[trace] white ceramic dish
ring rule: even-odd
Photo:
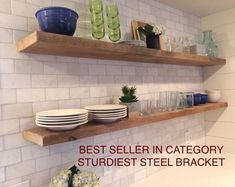
[[[119,111],[121,110],[121,111],[126,109],[128,107],[124,105],[118,105],[108,104],[106,105],[97,105],[89,106],[85,107],[85,109],[90,111],[95,112],[95,111],[98,112],[115,111]]]
[[[46,128],[52,131],[62,131],[71,130],[77,128],[77,127],[87,123],[88,121],[89,120],[85,121],[84,122],[70,125],[66,125],[52,126],[38,124],[36,123],[37,126],[41,127]]]
[[[115,119],[113,120],[123,118],[127,116],[127,114],[122,115],[117,117],[93,117],[93,119],[98,119],[102,120]]]
[[[105,114],[101,114],[91,113],[90,116],[93,117],[118,117],[123,115],[127,115],[127,112],[125,111],[123,112],[115,113],[113,113],[109,114],[111,113]]]
[[[52,110],[44,111],[36,113],[36,116],[45,117],[69,117],[74,116],[83,115],[88,113],[88,111],[84,109],[60,109],[56,110]]]
[[[51,122],[55,121],[55,122],[59,121],[63,122],[61,121],[66,121],[79,120],[88,118],[88,114],[84,115],[71,117],[68,117],[64,118],[66,117],[61,118],[55,117],[42,117],[36,116],[36,120],[43,121],[53,121]]]
[[[52,121],[43,121],[35,120],[36,123],[44,125],[63,125],[74,124],[81,123],[88,120],[88,118],[83,119],[70,121],[65,121],[61,122],[57,121],[58,122]]]
[[[92,119],[96,122],[105,123],[112,123],[117,121],[125,117],[124,115],[124,117],[112,118],[98,118]]]
[[[213,103],[218,102],[221,98],[221,94],[215,93],[208,93],[208,102]]]

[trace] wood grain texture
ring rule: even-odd
[[[154,49],[150,49],[142,47],[133,46],[125,44],[119,44],[100,41],[62,35],[55,34],[36,31],[28,36],[18,43],[17,48],[19,52],[50,55],[76,57],[91,58],[111,60],[129,61],[149,63],[173,64],[184,65],[206,66],[223,64],[227,63],[225,59],[216,58],[201,56],[190,54],[184,53],[170,52],[159,50]]]
[[[66,142],[84,138],[102,134],[126,129],[140,126],[175,118],[194,114],[222,108],[227,107],[227,103],[222,102],[220,103],[210,103],[193,107],[187,109],[168,112],[157,113],[145,116],[133,115],[128,118],[122,120],[114,123],[108,124],[102,124],[91,122],[87,124],[81,126],[71,131],[61,132],[53,132],[48,130],[44,128],[40,128],[38,127],[23,131],[23,135],[25,139],[41,146],[46,146]]]

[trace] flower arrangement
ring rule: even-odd
[[[49,186],[50,187],[99,187],[99,179],[94,172],[82,172],[74,165],[73,167],[68,170],[63,170],[57,175],[53,177]]]
[[[158,36],[164,34],[165,30],[164,26],[162,25],[157,26],[149,24],[147,24],[143,27],[138,27],[138,31],[142,33],[148,37]]]
[[[136,94],[136,88],[134,87],[130,87],[130,88],[127,86],[123,86],[122,89],[123,96],[119,98],[120,101],[124,103],[128,103],[137,102],[138,100],[138,99],[135,94]]]

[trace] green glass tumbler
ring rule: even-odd
[[[118,29],[109,29],[109,39],[114,42],[115,42],[119,41],[121,37],[121,33],[120,28],[116,28]]]
[[[109,18],[113,18],[118,16],[119,12],[118,14],[118,7],[116,3],[112,3],[114,4],[110,4],[106,6],[106,13]]]
[[[100,13],[103,11],[103,5],[102,0],[91,0],[89,1],[90,11],[93,13],[97,13],[95,14]]]
[[[102,39],[105,35],[105,30],[103,25],[98,25],[100,26],[96,25],[92,25],[92,36],[97,39]]]
[[[95,25],[100,25],[104,24],[104,18],[102,13],[98,13],[100,14],[92,14],[91,17],[91,23]]]
[[[121,26],[120,25],[119,17],[114,17],[116,18],[108,18],[107,22],[108,20],[108,27],[112,29],[115,29]]]

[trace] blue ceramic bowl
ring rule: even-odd
[[[76,26],[79,15],[74,11],[70,9],[62,7],[46,7],[37,11],[35,15],[39,23],[40,29],[45,32],[47,32],[59,34],[72,36],[74,33],[76,29]]]
[[[201,94],[201,104],[204,104],[208,102],[208,94]]]
[[[198,105],[201,104],[201,94],[199,93],[195,94],[194,95],[194,105]]]

